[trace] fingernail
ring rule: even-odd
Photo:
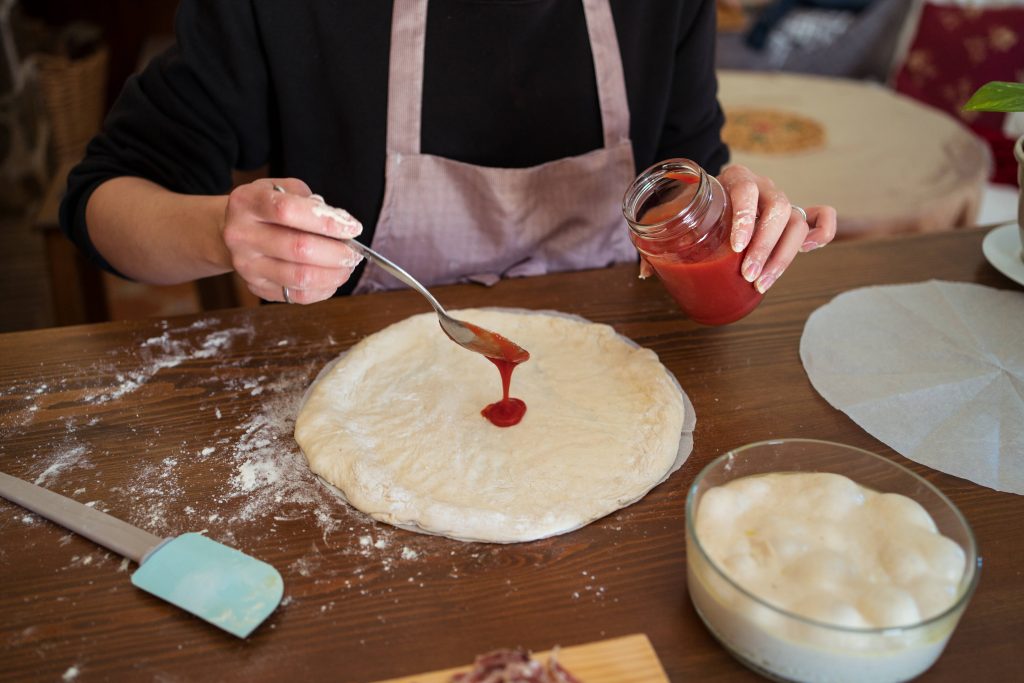
[[[315,200],[321,203],[325,203],[325,200],[321,195],[313,193],[315,194],[310,195],[310,198]]]
[[[362,226],[360,222],[343,209],[337,208],[324,204],[312,208],[313,214],[319,217],[325,217],[330,219],[342,227],[342,237],[354,237],[362,233]]]
[[[734,231],[733,233],[731,245],[733,251],[738,253],[743,251],[746,246],[749,239],[749,233],[742,231]]]
[[[774,284],[778,277],[773,273],[765,273],[759,278],[755,284],[755,287],[759,293],[763,294]]]
[[[762,268],[762,263],[753,258],[747,258],[743,263],[741,272],[744,278],[749,282],[754,282],[760,273]]]
[[[742,209],[737,211],[733,215],[732,236],[731,247],[736,252],[741,252],[748,244],[753,231],[750,229],[753,225],[756,217],[756,212],[752,209]]]
[[[801,246],[801,252],[808,252],[818,248],[822,245],[810,240],[805,242]]]

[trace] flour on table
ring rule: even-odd
[[[251,337],[256,333],[251,326],[237,327],[211,331],[197,342],[191,338],[197,330],[205,330],[218,323],[217,319],[204,319],[185,327],[165,329],[162,334],[148,338],[142,342],[136,352],[141,363],[137,369],[115,373],[118,386],[86,396],[86,400],[95,403],[104,403],[118,399],[137,390],[162,370],[176,367],[187,361],[213,358],[226,349],[240,336]]]
[[[85,445],[79,444],[68,447],[64,450],[56,452],[50,457],[49,464],[36,478],[33,483],[39,486],[45,486],[49,480],[55,477],[64,470],[85,464],[86,460],[84,457],[88,450]]]
[[[396,543],[393,532],[343,503],[311,473],[293,438],[294,423],[304,392],[320,367],[319,361],[286,372],[254,371],[250,357],[226,356],[236,342],[258,335],[251,323],[218,330],[219,319],[207,318],[185,326],[155,321],[155,332],[139,336],[140,342],[84,363],[57,363],[47,367],[47,378],[0,389],[0,437],[17,437],[29,429],[48,429],[55,434],[30,452],[17,454],[26,463],[23,478],[73,498],[90,497],[80,501],[162,537],[204,529],[216,540],[244,549],[254,541],[266,543],[277,537],[279,525],[291,523],[311,524],[322,533],[322,546],[313,546],[288,568],[323,581],[335,576],[336,585],[370,594],[365,582],[384,573],[400,572],[437,551],[436,541]],[[202,442],[185,436],[177,444],[167,436],[182,429],[173,422],[141,425],[135,403],[151,383],[164,381],[167,373],[190,363],[189,374],[172,374],[171,382],[184,377],[211,396],[200,401],[192,419],[208,421]],[[76,549],[59,571],[93,571],[108,560],[105,554],[84,554],[89,542],[69,532],[54,536],[25,531],[30,545],[45,542]],[[0,523],[29,527],[50,524],[20,507],[3,503]],[[324,553],[339,553],[359,558],[354,571],[320,563]],[[97,461],[127,469],[119,485],[111,487]],[[132,436],[133,449],[111,453],[121,439],[109,440],[112,426]],[[129,561],[115,556],[113,567],[122,572],[130,572]],[[77,404],[97,408],[69,415],[64,406]],[[97,379],[117,376],[117,384],[97,386]],[[272,336],[268,346],[289,346],[292,341],[276,342]],[[0,455],[14,454],[0,443]],[[358,542],[363,535],[371,539],[365,547]],[[210,489],[198,488],[205,479]]]

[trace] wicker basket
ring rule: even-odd
[[[43,97],[50,119],[55,152],[59,161],[74,160],[82,157],[87,143],[99,131],[105,108],[107,76],[108,50],[102,46],[82,59],[72,60],[64,56],[39,53],[34,55]]]

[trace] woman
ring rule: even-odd
[[[339,293],[371,291],[397,285],[333,238],[358,235],[428,284],[529,275],[636,260],[619,207],[622,195],[637,171],[660,159],[687,156],[715,175],[727,159],[713,67],[714,0],[432,0],[418,0],[282,3],[265,0],[184,0],[177,16],[177,44],[128,84],[82,162],[72,173],[60,216],[66,233],[104,267],[142,281],[170,284],[236,270],[254,293],[266,300],[311,303]],[[738,252],[746,248],[743,276],[764,292],[799,252],[829,243],[835,233],[835,213],[830,207],[808,207],[806,220],[767,179],[735,165],[719,175],[735,207],[731,242]],[[273,178],[231,187],[231,170],[265,167]]]

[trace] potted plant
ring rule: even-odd
[[[972,96],[964,106],[964,110],[1014,113],[1024,112],[1024,83],[1014,83],[998,81],[992,81],[980,87]],[[1016,140],[1014,147],[1014,154],[1018,164],[1018,185],[1020,189],[1018,208],[1018,222],[1022,244],[1024,244],[1024,134]],[[1024,250],[1021,255],[1024,260]]]

